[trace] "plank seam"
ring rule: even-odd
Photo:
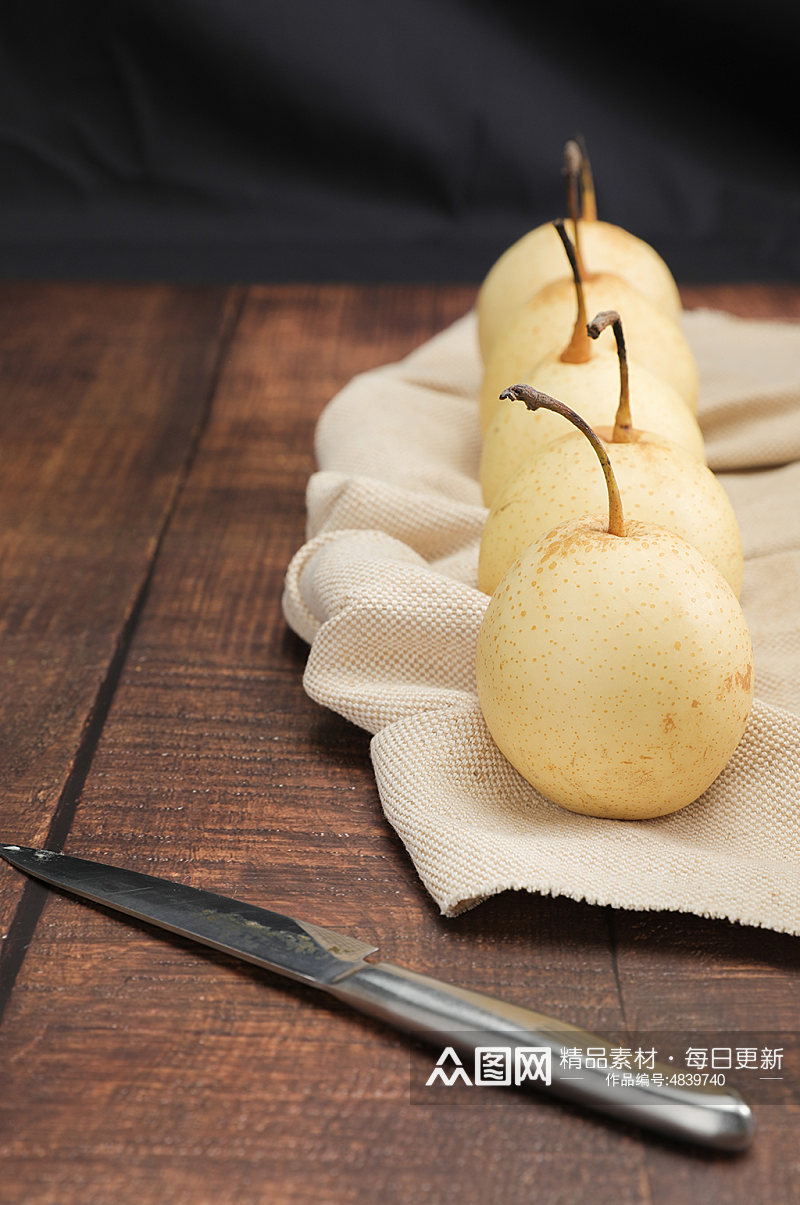
[[[150,558],[121,626],[113,651],[90,708],[71,764],[54,809],[45,841],[45,848],[62,851],[70,830],[140,619],[146,603],[164,542],[195,460],[212,411],[219,383],[247,296],[246,288],[235,286],[229,292],[224,305],[216,355],[210,370],[205,401],[167,503]],[[28,880],[25,884],[0,952],[0,1023],[39,921],[49,890],[33,880]]]

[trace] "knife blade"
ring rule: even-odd
[[[431,1043],[472,1054],[484,1047],[547,1055],[547,1068],[557,1067],[563,1049],[605,1051],[610,1067],[613,1043],[562,1020],[386,962],[368,961],[379,947],[314,924],[189,885],[53,851],[0,844],[0,855],[17,869],[45,883],[290,978],[309,984],[362,1012],[378,1018]],[[666,1136],[724,1151],[743,1151],[752,1142],[755,1124],[751,1109],[736,1090],[709,1085],[695,1088],[675,1084],[674,1067],[661,1066],[662,1082],[612,1084],[600,1057],[594,1067],[584,1066],[581,1079],[554,1073],[528,1080],[525,1085]]]

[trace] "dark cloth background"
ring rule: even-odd
[[[652,242],[683,281],[797,279],[800,274],[800,161],[790,88],[796,87],[800,10],[784,3],[699,0],[693,4],[522,5],[505,0],[316,0],[3,0],[0,17],[0,276],[220,280],[479,280],[499,253],[525,230],[564,212],[560,156],[565,139],[582,132],[591,151],[601,215]]]

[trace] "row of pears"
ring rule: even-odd
[[[539,226],[508,249],[487,273],[476,302],[483,375],[480,397],[482,443],[480,482],[488,512],[479,553],[479,587],[491,596],[479,635],[476,666],[479,699],[490,733],[508,760],[544,797],[574,812],[617,819],[647,819],[671,813],[697,800],[727,766],[743,735],[753,698],[752,645],[738,598],[742,583],[742,548],[738,525],[726,492],[708,467],[697,412],[699,381],[695,358],[683,332],[679,290],[664,260],[643,240],[598,218],[591,167],[582,140],[569,140],[563,154],[568,219]]]

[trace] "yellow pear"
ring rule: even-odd
[[[697,548],[715,565],[738,598],[742,585],[743,557],[738,521],[726,492],[710,469],[680,448],[649,433],[630,429],[624,439],[615,438],[614,428],[594,426],[595,432],[605,445],[630,517],[665,527]],[[527,459],[493,501],[483,529],[479,553],[478,588],[491,595],[508,568],[526,548],[551,529],[571,519],[602,512],[606,494],[602,479],[594,470],[595,453],[582,434],[572,432]]]
[[[555,396],[580,413],[591,427],[615,424],[620,388],[635,398],[638,428],[655,434],[684,449],[701,463],[705,463],[705,445],[697,419],[674,389],[636,362],[629,360],[621,331],[622,324],[617,313],[617,353],[591,352],[592,342],[585,323],[584,289],[579,289],[579,311],[571,341],[572,359],[564,360],[565,352],[550,354],[531,373],[531,382],[540,391]],[[528,458],[554,440],[563,438],[564,426],[561,418],[543,409],[532,415],[509,399],[499,402],[484,436],[479,466],[479,477],[484,503],[490,507],[505,484]],[[577,350],[581,333],[585,342],[587,359],[581,359]],[[621,375],[624,371],[624,383],[621,387]]]
[[[495,342],[485,364],[480,391],[480,425],[483,432],[487,430],[498,404],[498,396],[510,381],[534,382],[536,368],[544,359],[559,352],[573,327],[576,312],[575,285],[571,278],[549,284],[518,310],[515,320]],[[699,385],[696,361],[681,327],[619,277],[599,275],[583,285],[586,310],[594,313],[613,308],[623,316],[630,358],[671,386],[692,411],[696,411]],[[601,337],[600,346],[613,355],[613,336],[609,330]]]
[[[536,403],[568,416],[591,440],[603,467],[608,497],[607,515],[580,518],[554,528],[525,550],[503,577],[488,604],[477,641],[476,676],[479,699],[489,732],[512,765],[546,798],[572,811],[605,818],[642,819],[669,814],[695,801],[725,768],[744,732],[753,698],[753,663],[750,636],[739,604],[723,576],[697,549],[664,528],[625,518],[610,461],[597,437],[579,417],[553,399],[538,393]]]
[[[681,313],[681,300],[677,285],[665,261],[651,245],[619,226],[597,219],[590,171],[584,156],[580,171],[583,186],[582,213],[573,215],[573,237],[580,249],[585,279],[589,280],[593,271],[613,274],[623,278],[659,308],[677,321]],[[485,360],[495,340],[512,322],[518,309],[540,289],[565,275],[562,249],[550,222],[527,232],[502,254],[486,275],[476,299],[479,346]],[[576,169],[574,165],[576,144],[571,140],[565,148],[565,175],[569,182]]]

